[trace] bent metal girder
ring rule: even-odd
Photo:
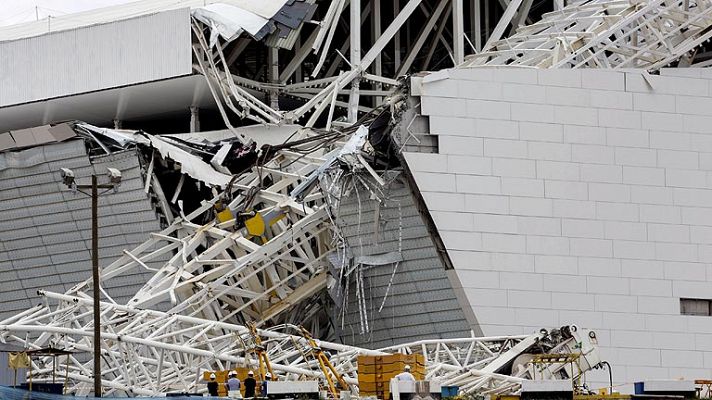
[[[574,3],[561,10],[548,13],[538,22],[519,28],[514,35],[490,43],[479,53],[469,57],[460,67],[489,66],[515,66],[545,68],[634,68],[659,69],[679,60],[682,66],[689,66],[693,61],[695,49],[712,37],[712,0],[657,0],[643,1],[621,0],[589,0]]]
[[[474,2],[470,35],[474,40],[467,49],[474,54],[465,57],[465,42],[470,40],[463,30],[463,1],[435,0],[430,11],[423,0],[409,0],[396,8],[392,22],[382,32],[380,28],[380,1],[364,2],[363,11],[360,0],[340,0],[331,2],[327,14],[306,42],[313,44],[300,47],[284,70],[279,70],[278,52],[272,51],[271,77],[266,83],[242,76],[231,63],[234,57],[224,54],[221,46],[212,46],[206,37],[209,27],[197,20],[193,21],[195,71],[203,75],[227,125],[232,129],[226,111],[231,111],[241,118],[261,122],[302,122],[307,127],[315,126],[326,111],[326,129],[335,124],[335,109],[348,109],[348,123],[354,123],[358,114],[372,110],[367,105],[380,104],[380,100],[398,86],[397,78],[409,72],[432,69],[433,52],[441,42],[456,67],[501,66],[544,68],[641,68],[654,70],[676,63],[680,67],[712,65],[709,51],[698,55],[697,51],[712,37],[712,0],[570,0],[564,8],[562,1],[538,21],[524,25],[529,19],[534,0],[501,0],[497,3],[506,8],[492,32],[486,32],[487,41],[482,45],[480,0]],[[330,47],[334,32],[347,3],[351,22],[348,26],[348,38],[341,50],[358,48],[363,51],[351,51],[348,59],[337,49]],[[428,16],[416,40],[400,43],[400,32],[421,10]],[[379,27],[369,43],[361,43],[361,25],[370,13],[379,21]],[[296,76],[295,71],[311,53],[320,56],[308,81]],[[382,59],[391,40],[398,49],[394,57],[395,70],[385,73]],[[292,109],[280,110],[277,99],[281,94],[304,103]],[[451,16],[453,21],[452,46],[443,37],[443,28]],[[327,54],[339,53],[330,69],[322,69]],[[416,68],[413,61],[426,54],[422,67]],[[400,50],[406,50],[404,61],[400,64]],[[507,37],[510,26],[518,29]],[[339,72],[342,61],[345,69]]]
[[[361,154],[369,130],[362,125],[354,135],[316,132],[307,128],[294,135],[292,143],[262,157],[253,168],[235,176],[222,193],[187,215],[182,216],[161,232],[151,234],[149,239],[102,270],[100,284],[119,277],[136,268],[152,270],[155,274],[126,305],[117,304],[105,291],[101,322],[106,341],[101,344],[105,357],[102,379],[109,390],[140,394],[157,394],[178,384],[178,390],[194,387],[199,368],[226,367],[221,361],[238,362],[238,357],[214,358],[217,352],[228,354],[235,341],[234,332],[243,332],[243,326],[231,331],[226,327],[251,321],[260,326],[268,322],[272,325],[284,324],[295,314],[312,315],[299,321],[319,336],[326,308],[316,301],[306,301],[327,287],[327,257],[338,243],[333,241],[328,205],[317,183],[326,179],[332,167],[356,171],[363,167]],[[23,343],[30,348],[50,344],[86,351],[93,346],[86,333],[92,332],[93,320],[88,292],[93,282],[88,280],[75,286],[64,295],[44,293],[47,304],[4,321],[31,334]],[[71,356],[64,371],[66,378],[74,380],[73,393],[86,395],[90,389],[80,384],[91,380],[92,367]],[[148,267],[158,261],[166,261],[158,270]],[[162,352],[174,350],[181,354],[162,356]],[[168,309],[169,313],[159,313],[145,309]],[[41,375],[44,370],[39,366],[33,373]],[[50,302],[60,303],[54,309]]]
[[[143,310],[102,301],[102,384],[109,394],[118,394],[151,396],[170,391],[205,391],[201,379],[202,371],[243,367],[257,369],[259,364],[248,344],[253,335],[246,326],[150,310]],[[318,340],[319,348],[329,354],[330,361],[350,386],[351,391],[358,393],[357,356],[362,355],[380,355],[396,353],[425,354],[427,377],[446,384],[458,384],[463,392],[499,393],[516,391],[523,380],[532,378],[532,365],[508,375],[499,372],[500,368],[509,364],[536,345],[554,352],[579,352],[581,356],[578,368],[584,372],[598,362],[595,348],[581,335],[561,337],[542,331],[531,335],[429,340],[404,344],[379,350],[371,350]],[[90,394],[92,381],[91,361],[81,356],[92,349],[92,299],[82,294],[75,296],[41,291],[46,302],[0,323],[0,339],[35,348],[49,345],[78,351],[65,358],[33,358],[33,378],[34,382],[51,381],[53,373],[68,380],[68,392],[80,396]],[[271,330],[257,329],[275,372],[284,380],[307,379],[324,379],[323,373],[311,351],[307,338],[286,331],[300,332],[297,326],[282,325]],[[556,378],[555,373],[567,367],[563,364],[549,367],[549,379]],[[33,340],[23,339],[28,334],[38,337]]]
[[[327,286],[327,255],[339,246],[329,206],[334,179],[343,179],[344,168],[351,175],[374,172],[365,162],[367,127],[361,126],[351,134],[331,136],[314,151],[314,143],[308,139],[303,147],[281,148],[267,161],[235,177],[224,192],[191,213],[174,220],[173,224],[102,270],[101,283],[118,277],[134,268],[149,268],[147,262],[169,258],[148,283],[125,305],[115,303],[108,295],[101,305],[102,386],[112,395],[155,395],[169,391],[205,390],[200,379],[204,370],[259,366],[250,343],[252,334],[242,321],[255,321],[258,326],[271,325],[273,330],[259,330],[273,367],[281,379],[324,378],[308,342],[301,336],[284,333],[278,330],[299,332],[288,319],[305,311],[294,307],[321,307],[317,302],[305,301]],[[357,355],[421,352],[427,356],[428,378],[459,384],[465,392],[501,393],[515,391],[522,380],[532,376],[531,366],[522,366],[513,376],[502,373],[502,369],[548,335],[541,332],[533,335],[420,342],[377,351],[326,342],[318,342],[353,391],[357,392]],[[68,381],[68,393],[83,396],[92,393],[92,361],[85,353],[93,349],[93,301],[87,293],[92,281],[85,281],[64,294],[41,292],[45,303],[0,322],[0,340],[32,348],[51,346],[77,351],[63,359],[43,358],[33,359],[33,381],[50,381],[55,373]],[[551,338],[547,349],[565,351],[572,338]],[[318,312],[315,319],[299,321],[318,336]],[[326,137],[306,129],[294,140]],[[169,312],[157,311],[165,305]]]
[[[151,233],[148,240],[102,269],[102,282],[116,278],[135,268],[142,268],[155,271],[155,275],[127,302],[129,307],[166,309],[173,313],[219,321],[238,323],[253,321],[259,326],[269,321],[274,324],[282,322],[279,318],[284,311],[319,292],[326,286],[327,255],[333,250],[331,226],[326,203],[320,191],[314,186],[304,193],[301,202],[290,196],[290,192],[316,170],[338,146],[326,146],[320,151],[305,156],[297,149],[281,150],[269,161],[235,177],[227,190],[191,213],[175,220],[170,226],[158,233]],[[90,279],[67,291],[71,295],[82,295],[91,285]],[[147,264],[168,259],[158,270],[150,269]],[[296,139],[308,138],[313,132],[305,130]],[[308,328],[318,331],[318,320]],[[247,228],[251,221],[259,232]],[[221,218],[213,218],[222,209]]]

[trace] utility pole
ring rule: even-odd
[[[102,397],[101,372],[101,340],[100,307],[100,292],[99,288],[100,280],[99,270],[98,243],[98,183],[97,176],[93,173],[91,186],[92,202],[92,277],[93,297],[94,343],[94,393],[95,397]]]
[[[61,168],[61,174],[64,184],[68,186],[72,191],[81,193],[91,197],[92,225],[92,278],[93,300],[93,359],[94,393],[94,397],[102,397],[101,349],[101,328],[100,317],[101,313],[100,302],[100,281],[99,258],[98,211],[98,198],[112,189],[116,192],[121,182],[122,176],[119,170],[112,168],[108,168],[109,184],[98,184],[98,179],[96,174],[91,174],[91,185],[77,185],[75,181],[75,176],[72,170],[65,168]],[[101,193],[97,192],[99,188],[107,190]],[[88,189],[90,193],[84,192]]]

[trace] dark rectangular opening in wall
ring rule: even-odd
[[[712,316],[712,300],[704,299],[694,299],[680,298],[680,312],[682,315],[703,316]]]

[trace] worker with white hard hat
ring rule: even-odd
[[[208,393],[212,396],[217,397],[218,395],[218,382],[216,381],[216,377],[215,373],[211,373],[209,376],[209,380],[207,384]]]
[[[228,374],[228,380],[226,384],[229,398],[241,398],[240,387],[240,381],[237,377],[237,373],[234,371],[230,371]]]
[[[415,381],[415,378],[410,371],[411,371],[411,367],[409,365],[405,365],[404,370],[404,371],[398,374],[395,378],[400,381]]]
[[[268,381],[270,381],[272,380],[272,376],[268,371],[265,375],[265,379],[263,381],[261,385],[261,397],[267,397],[268,390],[267,385]]]
[[[244,382],[245,390],[245,398],[250,398],[255,397],[256,380],[254,378],[254,372],[250,370],[248,373],[248,377],[246,378]]]

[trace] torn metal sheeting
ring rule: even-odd
[[[303,198],[304,192],[315,184],[321,175],[328,169],[338,160],[347,161],[346,158],[351,155],[353,155],[361,150],[365,144],[369,129],[362,125],[358,129],[355,134],[351,137],[343,147],[330,157],[311,174],[307,179],[294,189],[290,195],[291,197],[296,199]]]
[[[83,123],[77,123],[76,126],[77,126],[102,137],[110,140],[120,147],[126,147],[127,145],[137,143],[147,144],[150,142],[142,136],[136,135],[136,131],[123,130],[119,130],[107,128],[102,128]]]
[[[218,36],[227,42],[231,42],[241,36],[243,32],[247,32],[254,40],[261,41],[268,38],[267,44],[270,46],[291,49],[294,43],[295,37],[285,40],[294,31],[298,31],[305,20],[312,17],[316,9],[313,0],[308,1],[300,0],[275,0],[271,1],[264,1],[262,5],[257,6],[252,2],[240,2],[230,4],[222,3],[216,3],[197,8],[191,11],[192,16],[209,27],[211,31],[209,45],[212,49],[216,44]]]
[[[176,146],[166,142],[157,137],[150,137],[150,145],[157,150],[164,158],[173,160],[180,164],[181,171],[195,179],[206,183],[210,185],[214,185],[220,187],[224,187],[231,181],[231,176],[217,171],[201,159]]]
[[[124,148],[129,145],[140,144],[155,149],[162,158],[172,160],[179,164],[182,172],[195,179],[209,185],[223,188],[227,185],[231,178],[231,173],[218,164],[219,169],[204,161],[201,157],[195,155],[181,147],[165,140],[171,137],[165,139],[161,137],[135,131],[119,130],[96,127],[92,125],[83,123],[77,123],[78,127],[93,133],[97,140],[107,139]],[[222,160],[224,161],[226,154],[223,154]],[[229,146],[223,152],[229,151]]]
[[[210,36],[210,46],[214,47],[217,41],[217,34],[227,41],[231,41],[235,39],[245,31],[249,33],[254,39],[259,40],[263,39],[269,32],[267,25],[270,20],[235,6],[218,3],[193,10],[191,14],[193,17],[210,26],[212,32]]]
[[[355,264],[360,264],[373,266],[393,264],[403,261],[403,255],[399,252],[390,252],[385,254],[362,256],[357,256],[354,260]]]

